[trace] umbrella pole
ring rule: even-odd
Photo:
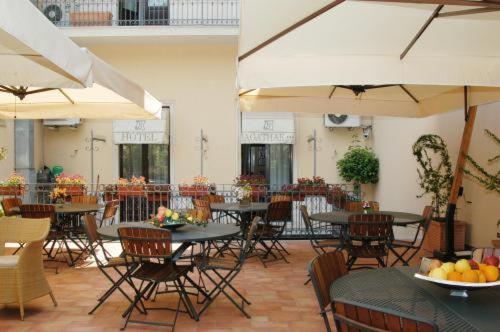
[[[443,259],[451,259],[455,258],[454,241],[454,220],[457,202],[460,192],[464,172],[464,168],[470,144],[474,124],[477,111],[477,106],[470,106],[468,110],[464,127],[461,144],[457,160],[455,171],[445,218],[446,232],[446,254],[445,252]],[[438,253],[439,254],[434,256],[442,256],[444,255]]]

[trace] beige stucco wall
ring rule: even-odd
[[[171,106],[171,146],[172,182],[191,181],[192,177],[200,173],[200,163],[199,138],[201,128],[208,139],[206,146],[207,151],[204,161],[204,173],[215,183],[231,183],[240,170],[240,153],[238,137],[239,119],[236,103],[236,73],[235,69],[236,45],[183,45],[166,44],[162,45],[111,45],[90,47],[92,51],[129,77],[142,85],[161,101]],[[45,129],[43,156],[46,164],[50,166],[62,165],[67,173],[80,173],[90,180],[90,153],[84,149],[89,144],[84,141],[90,136],[90,130],[94,130],[94,134],[107,138],[106,143],[98,143],[101,150],[95,153],[95,175],[99,174],[101,183],[114,182],[118,176],[118,150],[111,137],[112,127],[110,121],[95,121],[85,120],[78,129],[61,128],[57,131]],[[361,130],[336,129],[332,132],[325,128],[323,114],[297,114],[297,142],[294,152],[294,177],[313,177],[313,157],[312,144],[307,142],[308,137],[316,128],[319,141],[317,174],[323,176],[330,183],[342,182],[337,176],[336,161],[342,157],[352,139],[352,134]],[[367,186],[364,191],[370,192],[371,188]]]
[[[419,199],[415,196],[420,192],[416,170],[416,162],[411,151],[411,147],[418,137],[423,134],[439,134],[447,143],[451,161],[455,164],[457,157],[463,129],[463,110],[421,119],[387,118],[375,117],[373,134],[375,151],[379,156],[381,164],[380,173],[380,181],[375,190],[375,197],[380,203],[382,208],[388,210],[399,210],[420,213],[425,205],[430,203],[429,196]],[[489,245],[496,233],[496,222],[500,216],[500,204],[498,204],[499,195],[485,190],[475,182],[465,179],[464,184],[465,197],[459,198],[458,206],[458,218],[465,221],[469,224],[468,243],[475,246]],[[497,154],[498,146],[491,140],[486,137],[483,132],[485,128],[492,130],[498,134],[500,120],[499,103],[481,107],[477,116],[469,153],[482,163],[486,164],[487,159]],[[473,203],[466,203],[464,199]]]

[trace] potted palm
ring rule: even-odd
[[[25,178],[15,172],[12,172],[8,178],[4,181],[0,183],[0,195],[11,196],[20,196],[24,194],[25,184]]]
[[[427,134],[419,137],[413,146],[412,150],[417,162],[417,172],[419,180],[419,184],[423,192],[416,197],[420,198],[427,195],[431,196],[431,203],[434,207],[434,216],[429,226],[426,236],[422,245],[425,250],[432,252],[437,250],[443,252],[446,248],[446,235],[444,217],[453,181],[452,168],[448,153],[447,146],[442,138],[437,135]],[[461,221],[455,220],[454,246],[456,250],[463,250],[465,245],[465,222]]]

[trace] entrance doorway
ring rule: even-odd
[[[292,183],[293,163],[293,145],[289,144],[242,144],[242,169],[242,175],[260,175],[265,177],[268,184],[270,184],[271,189],[276,189],[280,188],[284,185]]]
[[[169,144],[119,144],[119,159],[120,177],[129,179],[133,176],[144,176],[147,182],[159,184],[164,184],[169,183],[170,178],[169,169]]]

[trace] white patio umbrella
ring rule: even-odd
[[[496,0],[392,0],[382,1],[324,0],[309,1],[293,0],[242,0],[241,27],[239,46],[238,81],[240,88],[240,105],[242,111],[303,111],[333,113],[350,113],[366,115],[421,116],[465,108],[466,120],[447,211],[447,256],[453,256],[454,215],[474,121],[478,105],[500,100],[500,44],[498,40],[500,29],[500,2]]]
[[[241,89],[241,111],[290,111],[358,114],[363,115],[424,116],[460,108],[464,105],[464,86],[468,86],[467,105],[480,105],[500,99],[500,50],[498,35],[500,28],[500,3],[462,0],[390,0],[386,2],[341,0],[333,1],[243,0],[239,49],[238,82]],[[286,15],[275,15],[286,6]]]
[[[153,97],[139,85],[129,80],[109,65],[85,49],[80,48],[44,17],[42,13],[27,0],[12,1],[0,0],[0,118],[11,119],[89,118],[108,119],[146,119],[159,118],[161,114],[161,103]]]

